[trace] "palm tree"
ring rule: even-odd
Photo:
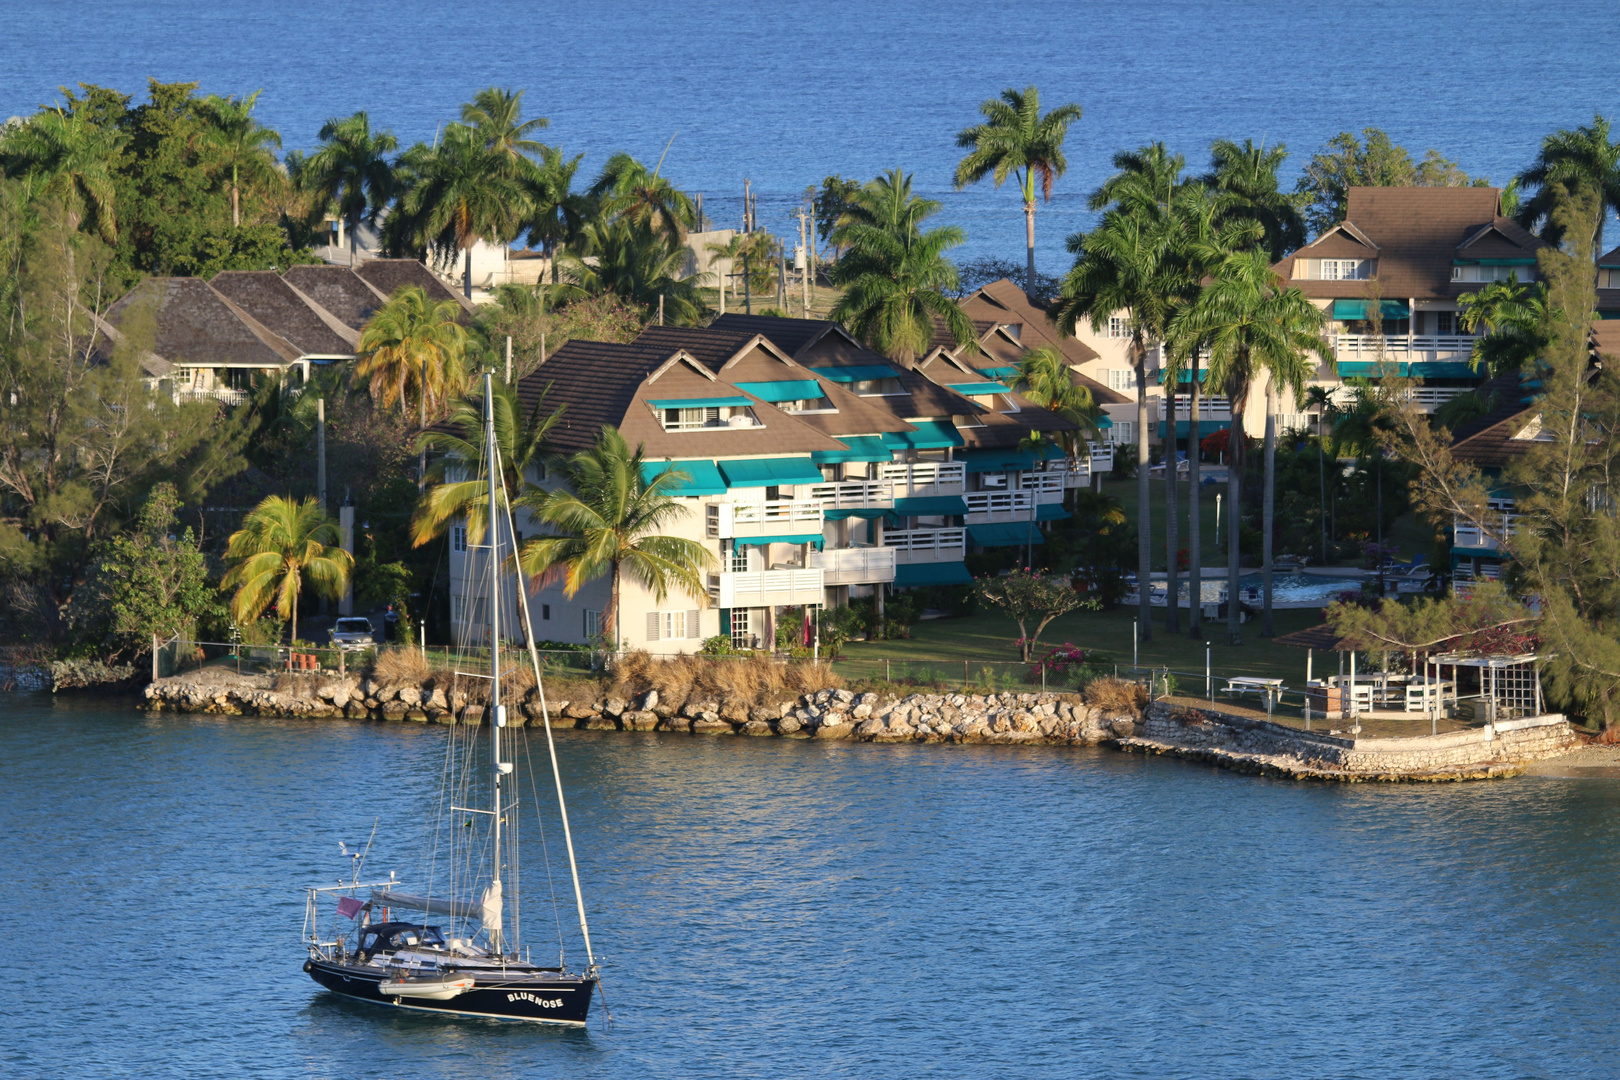
[[[109,243],[117,241],[114,178],[118,160],[130,137],[122,132],[95,123],[80,114],[56,108],[39,113],[7,131],[0,145],[0,170],[9,175],[32,175],[44,178],[43,194],[58,201],[69,229],[77,229],[87,218],[101,237]]]
[[[356,230],[362,220],[375,221],[379,212],[394,195],[396,176],[387,156],[398,148],[397,138],[389,131],[373,132],[366,111],[360,111],[347,118],[327,120],[318,133],[321,144],[315,153],[304,159],[298,175],[304,189],[314,192],[326,205],[335,209],[348,228],[351,266],[355,263],[357,254]]]
[[[450,124],[436,146],[410,154],[411,185],[400,208],[412,223],[418,241],[433,249],[464,252],[464,296],[472,297],[472,247],[481,239],[496,244],[513,238],[526,210],[523,186],[513,175],[505,152],[487,147],[477,129],[461,124]]]
[[[1224,219],[1247,219],[1256,222],[1263,229],[1262,240],[1273,262],[1302,245],[1306,238],[1306,228],[1298,198],[1279,189],[1277,172],[1287,157],[1286,147],[1280,144],[1268,150],[1246,139],[1242,145],[1223,139],[1212,143],[1212,168],[1201,181],[1224,197],[1222,209]]]
[[[1330,352],[1321,335],[1323,314],[1296,289],[1288,289],[1271,269],[1266,250],[1252,250],[1230,253],[1215,271],[1212,280],[1193,305],[1180,314],[1172,331],[1179,339],[1206,341],[1210,354],[1210,382],[1225,386],[1230,402],[1231,452],[1228,483],[1231,512],[1228,519],[1228,623],[1230,644],[1241,644],[1239,584],[1242,481],[1244,466],[1244,415],[1249,390],[1257,378],[1269,378],[1277,387],[1298,388],[1310,377],[1311,369],[1304,358],[1307,352],[1325,358]],[[1264,546],[1263,571],[1269,611],[1275,420],[1273,409],[1267,407],[1267,483],[1263,524]]]
[[[319,595],[335,599],[344,592],[353,564],[352,556],[341,547],[342,533],[337,521],[323,513],[313,496],[297,501],[289,497],[270,495],[244,517],[243,528],[230,536],[225,557],[230,566],[221,583],[221,590],[236,589],[230,603],[232,618],[239,624],[251,623],[273,605],[278,615],[291,622],[291,640],[297,642],[298,599],[306,579]]]
[[[1069,125],[1082,119],[1082,108],[1076,103],[1063,104],[1041,116],[1038,88],[1032,84],[1022,91],[1008,87],[998,99],[984,100],[978,108],[987,121],[961,131],[956,138],[958,148],[972,148],[957,166],[954,179],[958,191],[990,174],[997,189],[1011,176],[1017,181],[1022,196],[1026,230],[1026,293],[1035,295],[1035,242],[1036,180],[1039,176],[1042,197],[1049,204],[1053,185],[1067,170],[1063,148]]]
[[[273,183],[281,177],[270,147],[280,148],[282,140],[278,133],[259,124],[251,115],[262,89],[242,99],[210,95],[197,103],[196,108],[205,125],[205,139],[215,153],[217,166],[223,171],[228,169],[233,228],[240,228],[240,187],[244,177],[251,182]]]
[[[548,580],[562,578],[566,597],[573,598],[586,583],[611,575],[610,601],[604,615],[603,636],[617,642],[621,582],[625,575],[652,592],[661,603],[675,588],[705,603],[708,596],[703,575],[715,559],[701,542],[666,534],[687,511],[666,492],[687,477],[678,471],[666,471],[649,481],[644,474],[642,449],[632,451],[618,430],[605,426],[595,445],[555,464],[564,486],[549,492],[527,491],[520,504],[553,533],[524,541],[517,559],[524,574]]]
[[[451,520],[465,518],[470,542],[481,542],[488,523],[488,482],[482,479],[450,480],[450,473],[464,470],[483,457],[485,420],[482,399],[462,397],[453,401],[447,422],[461,433],[438,430],[424,432],[418,439],[421,446],[442,453],[426,473],[428,489],[412,520],[412,542],[417,548],[442,535]],[[531,486],[530,475],[544,478],[546,457],[550,453],[549,436],[561,417],[564,408],[548,409],[549,384],[526,413],[515,388],[495,381],[492,394],[493,422],[504,487],[510,498],[520,498]]]
[[[413,383],[419,402],[421,428],[425,428],[429,401],[436,403],[465,390],[467,379],[464,362],[468,334],[458,321],[462,310],[454,300],[431,301],[420,286],[406,286],[397,291],[368,321],[358,341],[354,379],[368,380],[371,396],[387,408],[397,399],[404,416],[407,398]]]
[[[1562,229],[1552,218],[1563,191],[1572,195],[1588,191],[1603,211],[1594,216],[1593,252],[1601,252],[1604,224],[1609,212],[1620,212],[1620,140],[1610,141],[1611,121],[1600,115],[1594,115],[1592,125],[1557,131],[1545,137],[1538,158],[1517,177],[1521,184],[1536,188],[1534,195],[1521,203],[1517,217],[1520,224],[1529,227],[1542,222],[1541,236],[1552,244],[1560,244]]]
[[[532,164],[532,156],[543,152],[547,147],[530,137],[533,133],[549,126],[549,121],[543,117],[521,121],[523,91],[491,87],[475,93],[473,102],[461,105],[461,121],[476,131],[485,148],[505,158],[514,175],[522,175]]]
[[[691,198],[660,175],[662,161],[651,171],[629,154],[621,152],[610,157],[602,172],[589,190],[591,196],[600,200],[601,210],[605,215],[626,218],[632,222],[645,223],[677,243],[684,239],[685,231],[694,226],[695,208]]]
[[[1016,373],[1009,381],[1010,388],[1020,392],[1032,402],[1075,424],[1076,430],[1055,432],[1057,442],[1070,462],[1078,462],[1081,445],[1087,440],[1100,440],[1102,436],[1096,420],[1102,414],[1087,387],[1075,381],[1074,372],[1059,349],[1052,346],[1041,346],[1025,352],[1019,361]]]
[[[579,239],[585,222],[592,212],[591,200],[584,194],[571,190],[583,153],[568,160],[557,147],[541,146],[541,160],[524,178],[528,211],[521,225],[531,243],[539,242],[551,263],[553,285],[560,281],[557,254],[559,248],[573,244]]]
[[[1167,209],[1183,181],[1181,177],[1186,163],[1183,155],[1169,153],[1163,142],[1155,142],[1134,150],[1117,152],[1111,160],[1116,172],[1088,197],[1088,209],[1102,211],[1111,207],[1128,212],[1149,208]]]
[[[1325,467],[1325,446],[1328,434],[1338,410],[1333,394],[1332,388],[1317,384],[1306,387],[1303,402],[1305,408],[1315,410],[1318,415],[1318,431],[1317,438],[1319,454],[1319,511],[1322,521],[1322,560],[1325,565],[1329,559],[1329,523],[1326,474]]]
[[[652,313],[662,298],[667,318],[678,324],[695,325],[705,310],[697,289],[697,276],[683,274],[686,251],[666,233],[655,231],[651,221],[611,220],[600,219],[586,224],[581,231],[577,254],[568,252],[562,256],[570,281],[558,289],[562,298],[574,293],[593,295],[610,292]]]
[[[1478,291],[1460,296],[1460,322],[1469,333],[1478,334],[1471,349],[1471,365],[1477,370],[1484,368],[1492,376],[1533,366],[1549,343],[1545,328],[1548,324],[1546,283],[1491,282]]]
[[[909,369],[931,342],[936,325],[943,324],[958,347],[977,352],[977,337],[970,319],[952,298],[960,282],[955,265],[944,257],[944,252],[965,242],[961,228],[948,226],[922,231],[921,223],[939,209],[939,203],[910,195],[911,177],[896,170],[865,185],[851,200],[851,210],[833,236],[848,249],[832,270],[832,282],[844,289],[829,316],[845,325],[855,336]]]

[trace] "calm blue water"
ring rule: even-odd
[[[579,1032],[396,1014],[324,996],[299,970],[300,886],[339,874],[336,840],[361,840],[382,819],[372,869],[410,871],[411,829],[431,808],[445,730],[420,726],[145,717],[122,709],[13,698],[0,716],[0,856],[13,931],[0,1009],[0,1073],[8,1077],[825,1077],[1613,1077],[1619,1041],[1610,1006],[1620,971],[1614,898],[1620,886],[1620,785],[1613,780],[1519,779],[1488,784],[1336,787],[1268,781],[1104,751],[835,745],[783,740],[568,733],[562,739],[593,923],[616,1025]],[[528,887],[539,886],[538,835],[527,831]]]
[[[1380,125],[1417,154],[1434,146],[1473,173],[1501,182],[1528,163],[1545,132],[1620,111],[1620,83],[1613,75],[1620,25],[1612,0],[1569,0],[1532,9],[1517,0],[1416,4],[1394,0],[1093,0],[941,0],[919,3],[556,0],[552,3],[306,0],[195,2],[191,0],[8,0],[0,12],[0,116],[29,112],[81,79],[142,92],[147,78],[201,81],[204,92],[241,93],[264,87],[261,114],[295,147],[309,147],[323,119],[363,108],[406,140],[427,139],[479,88],[493,84],[527,87],[530,106],[553,121],[547,138],[586,155],[587,173],[620,148],[655,161],[672,137],[665,172],[706,197],[707,211],[722,225],[736,225],[744,176],[762,192],[761,224],[783,233],[800,192],[833,171],[863,179],[897,166],[916,173],[918,187],[944,198],[971,240],[961,256],[994,254],[1023,261],[1023,225],[1016,198],[1006,189],[950,194],[955,132],[977,120],[976,104],[1009,85],[1038,84],[1049,102],[1076,100],[1086,109],[1069,142],[1070,172],[1037,222],[1042,267],[1066,269],[1063,236],[1087,223],[1082,197],[1107,174],[1112,152],[1160,138],[1201,167],[1216,136],[1285,142],[1295,154],[1288,176],[1336,132]]]

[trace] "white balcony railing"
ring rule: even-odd
[[[247,391],[225,387],[216,387],[208,389],[179,388],[174,391],[173,397],[176,404],[199,401],[214,401],[234,406],[243,404],[250,398]]]
[[[809,497],[819,502],[825,510],[873,508],[882,508],[892,506],[894,495],[894,483],[883,480],[862,480],[824,483],[810,486]]]
[[[970,492],[963,496],[969,516],[993,514],[1006,515],[1020,514],[1027,518],[1033,511],[1035,492],[1026,490],[998,492]],[[993,520],[1010,520],[1010,516]]]
[[[1088,444],[1090,449],[1090,468],[1093,473],[1113,471],[1115,444],[1105,442],[1100,444]]]
[[[1020,484],[1022,490],[1030,491],[1036,494],[1038,502],[1043,503],[1061,502],[1065,488],[1065,479],[1062,471],[1055,468],[1049,471],[1022,474]]]
[[[878,479],[892,483],[894,497],[905,497],[942,494],[961,494],[965,483],[965,463],[920,462],[880,464]]]
[[[953,561],[965,558],[966,530],[962,528],[886,530],[881,540],[884,546],[895,550],[897,563]]]
[[[1403,362],[1418,359],[1465,359],[1472,353],[1475,337],[1468,335],[1435,336],[1431,335],[1407,335],[1379,338],[1373,335],[1349,334],[1335,334],[1333,342],[1337,358],[1370,361],[1377,360],[1380,343],[1391,360]]]
[[[894,581],[897,552],[893,548],[885,547],[861,546],[841,549],[833,549],[810,553],[809,567],[823,571],[825,585],[869,584]]]
[[[742,572],[726,572],[709,575],[709,592],[715,605],[722,608],[745,607],[766,607],[786,605],[821,604],[825,602],[825,576],[820,568],[805,568]]]
[[[820,502],[805,500],[779,500],[757,503],[712,503],[707,505],[707,535],[712,538],[753,537],[787,533],[821,532],[823,527],[823,508]]]
[[[1200,397],[1199,408],[1199,421],[1230,421],[1230,406],[1228,398],[1221,396]],[[1191,408],[1190,397],[1178,396],[1176,404],[1176,420],[1185,422],[1191,420]],[[1170,407],[1166,399],[1160,399],[1159,420],[1165,420]]]
[[[1424,386],[1411,388],[1407,398],[1415,403],[1422,412],[1432,412],[1458,396],[1473,392],[1471,387],[1433,387]]]
[[[1511,500],[1493,499],[1488,502],[1487,519],[1484,523],[1461,520],[1454,521],[1454,547],[1475,548],[1495,552],[1503,551],[1502,539],[1511,537],[1515,532],[1521,515],[1512,511],[1516,504]]]

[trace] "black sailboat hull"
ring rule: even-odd
[[[585,1025],[596,983],[595,979],[560,975],[551,977],[466,971],[476,978],[475,987],[448,1000],[385,996],[378,987],[386,975],[346,965],[312,959],[306,962],[303,969],[323,988],[349,998],[387,1006],[436,1013],[579,1026]]]

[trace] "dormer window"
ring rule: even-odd
[[[707,399],[655,400],[650,402],[665,432],[704,430],[761,426],[752,410],[752,403],[746,398],[738,396]]]
[[[878,379],[858,380],[850,384],[852,390],[857,396],[866,397],[903,395],[905,392],[902,387],[899,379],[895,377]]]
[[[1502,260],[1492,263],[1459,263],[1453,265],[1451,280],[1455,282],[1480,283],[1507,281],[1530,282],[1534,277],[1534,260]]]
[[[1372,269],[1375,264],[1373,260],[1359,259],[1319,259],[1317,279],[1322,280],[1362,280],[1372,277]]]

